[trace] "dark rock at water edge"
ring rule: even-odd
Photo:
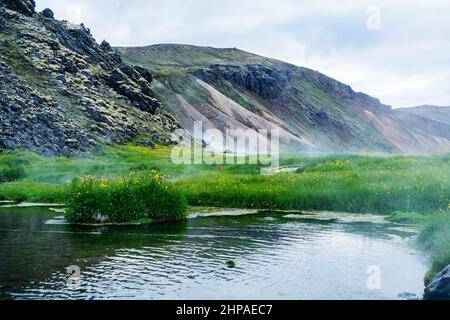
[[[430,285],[426,288],[425,293],[424,300],[450,300],[450,264],[440,273],[436,276]]]

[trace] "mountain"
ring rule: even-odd
[[[97,45],[88,28],[83,25],[77,25],[53,19],[52,10],[46,10],[42,13],[36,13],[34,0],[0,0],[0,148],[19,148],[33,151],[43,154],[59,154],[70,156],[92,149],[96,149],[105,144],[123,143],[141,135],[150,135],[164,143],[170,143],[170,133],[179,127],[173,117],[162,109],[150,87],[153,80],[147,69],[127,65],[106,41]]]
[[[450,107],[444,107],[428,105],[419,106],[415,107],[399,109],[400,114],[408,113],[416,115],[424,118],[429,119],[449,125],[450,125]]]
[[[180,128],[192,134],[194,121],[202,121],[204,129],[215,128],[224,132],[228,129],[279,129],[282,146],[285,151],[368,152],[398,153],[415,152],[450,152],[450,123],[441,119],[440,113],[416,111],[396,110],[363,93],[354,92],[350,87],[318,72],[236,49],[221,49],[183,45],[157,45],[139,48],[113,48],[105,41],[98,45],[87,27],[55,20],[51,9],[36,13],[34,0],[0,0],[0,149],[24,149],[47,155],[73,156],[106,145],[120,144],[138,138],[146,145],[152,145],[155,140],[166,145],[176,143],[171,133]]]
[[[285,148],[303,151],[349,152],[417,153],[426,152],[450,152],[450,129],[448,124],[435,118],[421,116],[412,112],[398,111],[363,93],[353,91],[351,87],[315,71],[232,48],[226,49],[170,44],[142,47],[125,47],[117,48],[126,62],[148,68],[154,75],[153,90],[161,103],[175,115],[183,127],[190,131],[194,120],[201,120],[211,128],[217,128],[223,131],[228,128],[243,128],[258,129],[275,127],[280,129],[282,142]]]

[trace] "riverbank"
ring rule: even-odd
[[[261,165],[175,165],[171,160],[171,147],[158,147],[154,149],[131,145],[114,147],[106,147],[99,153],[86,155],[82,158],[41,157],[34,154],[21,152],[8,155],[0,155],[0,200],[11,200],[41,202],[65,202],[70,196],[70,185],[74,178],[88,176],[112,179],[127,177],[131,172],[140,173],[154,171],[161,175],[169,176],[188,198],[190,205],[249,208],[317,210],[390,214],[396,211],[413,212],[424,214],[446,211],[450,202],[450,154],[431,156],[400,156],[390,157],[339,155],[312,157],[294,154],[281,155],[280,165],[301,168],[293,172],[284,172],[270,176],[261,176]]]
[[[408,225],[413,225],[420,228],[420,233],[417,242],[419,247],[424,251],[428,252],[432,259],[432,265],[429,271],[425,277],[425,282],[428,286],[435,276],[450,264],[450,214],[447,212],[442,212],[429,215],[423,215],[415,213],[396,212],[386,218],[387,221]]]
[[[71,198],[71,186],[74,178],[86,176],[115,180],[127,177],[132,173],[142,174],[152,171],[162,175],[168,175],[175,188],[185,197],[190,206],[280,210],[310,210],[361,213],[371,213],[388,215],[397,211],[414,212],[425,218],[421,222],[424,229],[420,240],[426,250],[430,250],[434,262],[431,274],[438,272],[441,267],[450,263],[449,232],[447,220],[450,213],[450,155],[418,156],[397,156],[387,157],[352,155],[337,155],[310,157],[296,154],[281,155],[280,165],[284,167],[300,168],[270,176],[261,176],[261,165],[174,165],[170,158],[171,148],[159,146],[155,149],[132,145],[105,147],[101,152],[87,155],[82,158],[43,157],[30,153],[20,152],[0,156],[0,200],[68,203]]]

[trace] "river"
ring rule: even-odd
[[[0,208],[0,298],[5,299],[408,299],[421,298],[424,289],[423,280],[430,260],[410,245],[414,231],[393,224],[381,223],[379,217],[362,219],[341,219],[331,216],[325,218],[305,217],[274,212],[240,215],[193,216],[185,222],[142,226],[76,227],[64,224],[60,214],[43,207],[42,208]],[[80,269],[80,278],[69,285],[67,269],[70,265]],[[230,260],[234,266],[230,269]]]

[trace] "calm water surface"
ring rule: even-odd
[[[348,222],[287,219],[279,213],[239,216],[196,218],[178,224],[126,227],[81,228],[58,224],[57,214],[43,208],[0,209],[0,298],[7,299],[400,299],[406,297],[421,297],[424,288],[422,280],[428,265],[428,258],[407,245],[406,239],[414,235],[393,225],[364,222]],[[381,273],[381,290],[367,289],[368,266],[379,266]],[[66,268],[72,265],[80,266],[81,273],[80,288],[74,289],[67,286]],[[235,268],[227,268],[224,263],[233,259],[237,264]]]

